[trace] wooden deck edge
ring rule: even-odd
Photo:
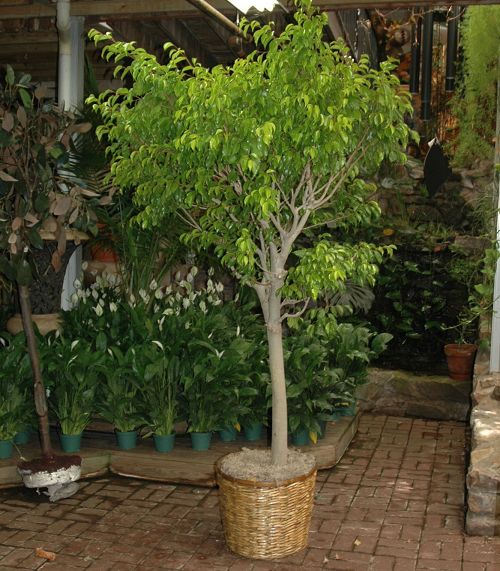
[[[82,479],[88,479],[103,476],[110,472],[117,475],[139,479],[172,484],[190,485],[205,487],[216,487],[216,481],[213,465],[218,458],[227,453],[227,450],[221,450],[214,446],[213,453],[213,464],[205,459],[197,463],[194,456],[188,459],[169,459],[167,455],[136,456],[133,452],[125,452],[115,449],[98,448],[85,450],[82,465]],[[352,417],[345,417],[334,424],[330,424],[326,438],[314,446],[300,447],[303,451],[313,453],[316,457],[319,470],[329,469],[335,466],[340,460],[357,432],[360,413]],[[0,489],[21,486],[22,481],[17,471],[17,460],[12,459],[10,463],[0,466]]]

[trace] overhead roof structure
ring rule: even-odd
[[[104,24],[113,30],[114,37],[119,40],[135,40],[139,45],[161,57],[163,44],[169,41],[185,49],[189,56],[195,57],[206,66],[230,63],[243,52],[240,38],[212,16],[200,10],[195,0],[71,0],[71,16],[80,16],[85,18],[84,30]],[[58,37],[55,23],[56,17],[56,0],[3,0],[0,5],[0,65],[11,64],[16,70],[30,73],[35,80],[55,81],[57,76]],[[434,0],[314,0],[315,4],[321,9],[331,13],[343,9],[406,7],[421,6],[443,6],[443,1]],[[96,57],[94,47],[88,43],[87,52],[92,59],[97,78],[111,77],[110,65]],[[208,0],[210,5],[234,23],[238,17],[236,8],[226,0]],[[282,7],[277,6],[272,13],[265,13],[258,18],[275,20],[278,30],[285,25],[290,17]],[[470,0],[448,0],[445,5],[475,3]],[[293,10],[293,1],[282,0],[281,5]],[[483,0],[483,3],[494,3],[493,0]]]

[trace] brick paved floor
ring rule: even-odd
[[[113,477],[84,482],[77,495],[52,505],[31,491],[21,489],[0,491],[0,571],[18,569],[118,571],[147,571],[167,569],[227,571],[291,571],[301,569],[330,569],[384,571],[440,570],[461,571],[500,571],[500,539],[464,537],[464,486],[465,428],[463,424],[366,415],[361,420],[358,434],[339,466],[319,474],[316,503],[308,549],[285,560],[266,562],[244,560],[227,552],[219,520],[217,491],[187,486],[174,486]],[[33,554],[37,546],[57,553],[56,560],[49,563]]]

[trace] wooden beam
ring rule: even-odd
[[[0,45],[4,46],[17,46],[27,44],[38,44],[36,45],[45,44],[58,43],[58,37],[56,31],[39,30],[41,31],[31,32],[22,31],[14,33],[0,33]]]
[[[201,12],[186,0],[72,0],[71,5],[71,16],[109,16],[115,18],[127,15],[139,14],[152,17],[160,15],[166,15],[174,17],[198,17]],[[52,3],[37,3],[14,5],[0,5],[0,19],[31,18],[56,17],[56,5]],[[211,0],[211,4],[218,10],[235,14],[235,8],[223,0]]]
[[[112,16],[116,18],[140,14],[144,17],[149,17],[153,18],[159,15],[186,18],[199,16],[199,11],[186,0],[74,0],[71,4],[71,15],[76,16]],[[485,4],[497,4],[499,0],[483,0],[479,2],[475,0],[317,0],[313,3],[323,10],[331,10],[357,8],[408,8],[422,6],[429,6]],[[0,19],[55,17],[56,13],[55,3],[40,3],[7,5],[3,2],[0,8]],[[234,15],[236,10],[226,0],[209,0],[212,6],[225,14]]]

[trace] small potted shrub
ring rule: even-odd
[[[144,387],[143,393],[144,403],[145,419],[153,435],[155,449],[159,452],[169,452],[174,448],[175,434],[174,427],[178,417],[177,397],[181,373],[180,361],[178,357],[173,355],[167,356],[164,352],[164,346],[158,341],[154,341],[151,347],[141,347],[141,360],[144,365],[143,371]]]
[[[143,413],[143,406],[142,393],[145,382],[140,377],[136,364],[137,356],[135,348],[131,347],[123,353],[119,347],[113,346],[109,348],[111,355],[105,359],[103,366],[103,381],[100,386],[98,402],[98,409],[101,415],[109,422],[113,424],[115,428],[118,446],[125,451],[136,447],[138,428],[146,423]]]
[[[53,339],[50,347],[51,351],[47,352],[46,359],[51,361],[46,365],[47,376],[51,380],[48,384],[49,404],[58,420],[61,433],[60,438],[63,451],[68,452],[76,452],[80,450],[82,434],[95,412],[96,393],[101,379],[104,355],[93,351],[89,343],[78,339],[73,341],[63,336]]]
[[[336,373],[327,369],[327,349],[305,332],[298,332],[285,339],[285,361],[287,385],[288,415],[289,429],[292,435],[293,444],[300,446],[308,445],[311,441],[315,443],[323,430],[321,418],[332,410],[331,399],[332,380],[336,381]]]

